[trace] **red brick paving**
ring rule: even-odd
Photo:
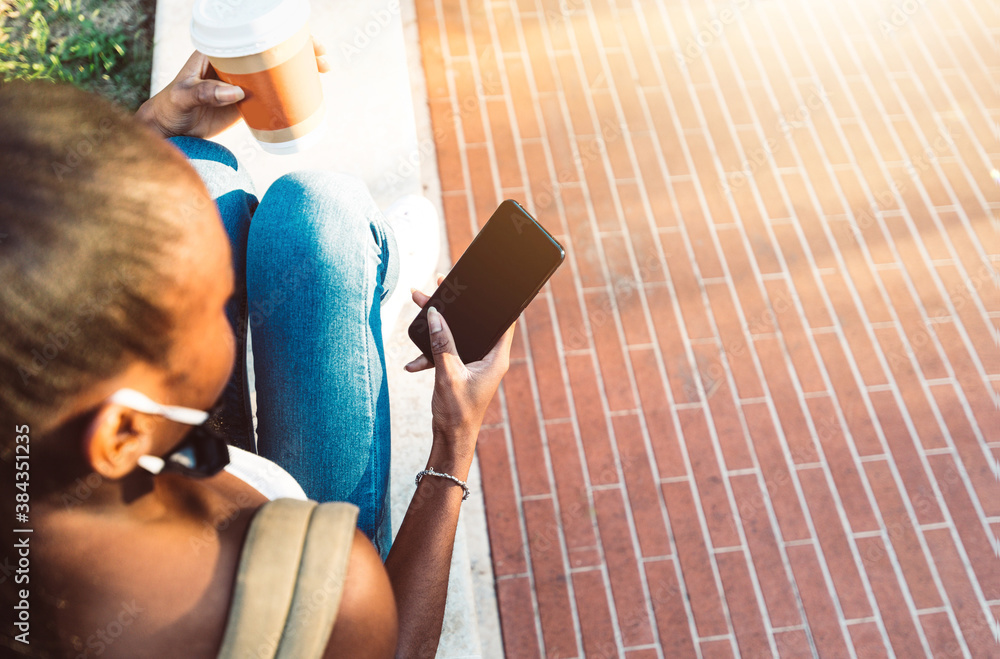
[[[452,257],[458,256],[501,198],[517,197],[567,246],[567,262],[521,319],[510,373],[489,412],[479,448],[504,644],[509,657],[996,656],[1000,587],[1000,347],[1000,296],[993,278],[1000,254],[996,220],[1000,195],[989,171],[1000,164],[1000,62],[995,45],[1000,29],[1000,8],[991,0],[812,1],[416,0]]]

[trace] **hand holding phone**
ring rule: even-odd
[[[430,460],[435,465],[443,465],[461,480],[468,473],[483,415],[508,368],[515,321],[564,259],[564,250],[516,201],[503,202],[447,276],[438,278],[438,289],[430,296],[414,290],[411,297],[422,309],[409,328],[409,336],[424,353],[405,367],[412,372],[435,366],[435,381],[432,405],[434,439]]]
[[[561,245],[514,200],[505,200],[498,208],[433,294],[425,301],[420,312],[409,327],[409,335],[430,363],[433,359],[427,321],[427,312],[432,306],[445,317],[453,335],[458,354],[465,363],[481,360],[516,319],[564,260],[565,252]]]
[[[466,473],[474,452],[476,436],[486,410],[509,366],[509,354],[516,325],[511,325],[497,343],[483,359],[467,364],[463,363],[456,348],[453,336],[445,318],[434,310],[428,312],[428,323],[433,349],[433,361],[422,355],[405,366],[408,371],[414,372],[435,367],[435,381],[431,404],[434,442],[432,452],[433,464],[454,465],[460,473]],[[413,299],[419,304],[430,298],[423,293],[414,290]]]

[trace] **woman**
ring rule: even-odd
[[[232,153],[204,140],[236,120],[237,89],[208,78],[205,58],[195,54],[175,81],[132,118],[90,94],[47,83],[12,83],[0,88],[0,376],[0,414],[5,520],[15,520],[15,492],[28,491],[28,520],[12,526],[30,529],[30,581],[3,584],[6,612],[28,592],[30,636],[17,638],[25,627],[9,626],[4,644],[20,653],[41,656],[216,658],[237,604],[232,604],[248,529],[268,497],[296,493],[296,484],[279,475],[250,485],[256,474],[281,472],[273,465],[235,451],[239,468],[223,470],[203,418],[221,396],[228,405],[216,425],[236,443],[252,448],[241,354],[249,310],[257,377],[260,450],[281,460],[312,497],[351,499],[360,508],[359,529],[348,538],[346,573],[323,657],[433,656],[440,634],[455,527],[483,413],[507,368],[512,329],[483,361],[463,366],[444,317],[430,313],[434,363],[420,356],[407,370],[435,367],[432,445],[427,465],[437,472],[423,477],[384,563],[372,540],[384,551],[388,416],[379,321],[380,301],[392,291],[392,237],[365,190],[345,178],[320,172],[282,177],[257,201]],[[28,535],[4,531],[6,549]],[[412,299],[421,306],[428,296],[414,290]]]

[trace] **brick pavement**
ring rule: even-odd
[[[568,261],[521,319],[509,374],[488,415],[479,447],[504,644],[509,657],[996,656],[1000,592],[1000,299],[994,279],[1000,252],[997,224],[1000,156],[1000,7],[990,0],[788,1],[417,0],[418,20],[452,256],[457,257],[502,198],[520,199],[567,246]]]

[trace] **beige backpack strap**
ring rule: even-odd
[[[319,659],[324,651],[335,621],[341,598],[355,532],[358,508],[348,503],[324,503],[286,499],[280,499],[261,506],[251,523],[243,548],[227,624],[219,659]]]
[[[277,659],[319,659],[323,655],[338,612],[352,548],[359,508],[347,503],[323,503],[314,509],[303,552],[294,596],[277,655]]]
[[[234,587],[226,629],[218,659],[244,659],[249,657],[268,659],[274,656],[281,639],[294,591],[306,535],[315,502],[290,499],[280,499],[263,505],[255,514],[244,542]]]

